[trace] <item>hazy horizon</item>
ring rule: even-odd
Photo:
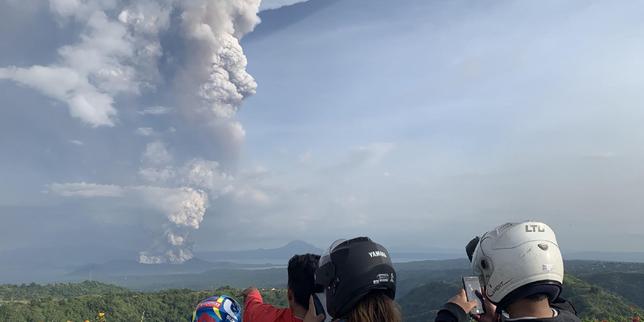
[[[644,39],[643,3],[596,1],[487,2],[403,0],[314,0],[283,7],[300,1],[197,0],[189,4],[174,0],[117,1],[113,0],[28,2],[11,0],[0,3],[0,211],[0,253],[21,249],[73,249],[73,256],[93,262],[97,252],[116,257],[126,253],[149,262],[182,262],[196,252],[280,247],[293,240],[302,240],[324,249],[335,239],[366,235],[396,251],[460,251],[471,238],[504,223],[533,219],[551,224],[564,252],[641,252],[644,236],[641,228],[644,152],[643,65]]]

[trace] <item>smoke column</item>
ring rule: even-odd
[[[190,231],[198,229],[205,215],[208,198],[205,192],[188,188],[182,188],[172,192],[168,198],[168,191],[160,190],[154,191],[144,188],[142,192],[150,205],[155,205],[161,211],[166,212],[168,221],[164,235],[158,242],[158,249],[140,252],[139,261],[148,264],[171,263],[181,263],[193,257],[189,240]],[[162,204],[153,204],[162,200]],[[166,194],[165,198],[162,194]]]
[[[119,98],[155,95],[158,88],[172,83],[172,95],[176,107],[187,121],[207,129],[205,135],[233,146],[241,145],[245,135],[243,127],[234,117],[245,98],[255,93],[258,84],[246,70],[247,61],[239,40],[259,23],[258,12],[261,0],[132,0],[128,1],[108,0],[48,0],[49,10],[60,23],[73,23],[82,26],[79,42],[59,48],[57,62],[47,66],[16,67],[12,66],[0,67],[0,78],[16,82],[64,104],[71,116],[92,127],[119,127]],[[159,139],[148,143],[142,154],[140,171],[141,185],[133,186],[103,185],[99,183],[68,183],[50,185],[50,190],[62,196],[82,198],[137,196],[144,204],[163,213],[167,220],[158,239],[150,249],[141,252],[139,261],[145,263],[181,263],[192,258],[190,232],[199,229],[210,200],[218,198],[223,191],[230,192],[234,178],[220,170],[218,162],[195,156],[185,164],[176,164],[164,141]],[[178,44],[185,44],[184,60],[177,63],[171,75],[164,75],[159,65],[169,49],[163,48],[162,37],[170,33],[181,39],[172,39]],[[166,112],[162,109],[156,109],[158,115]],[[109,195],[102,195],[102,190],[109,191]]]

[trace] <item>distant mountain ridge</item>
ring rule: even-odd
[[[198,252],[196,257],[181,264],[143,264],[133,260],[113,260],[102,263],[96,263],[84,265],[68,273],[65,279],[94,279],[111,281],[114,277],[151,276],[184,275],[200,274],[214,270],[244,270],[286,266],[289,259],[296,254],[312,253],[321,254],[322,250],[312,245],[302,241],[293,241],[281,247],[270,249],[260,249],[236,251],[226,251]]]
[[[152,275],[183,274],[200,273],[213,268],[220,266],[220,263],[213,263],[199,259],[194,258],[180,265],[170,264],[143,264],[133,260],[116,260],[110,261],[100,264],[91,264],[85,265],[69,273],[67,277],[75,277],[91,279],[102,276],[141,275]]]
[[[613,252],[587,251],[577,251],[573,252],[564,252],[564,258],[571,260],[596,260],[600,261],[623,262],[635,262],[644,263],[644,252]]]
[[[231,251],[218,251],[196,252],[195,255],[199,258],[211,261],[229,261],[241,263],[268,264],[286,265],[287,261],[295,254],[303,254],[307,253],[322,254],[322,249],[303,241],[296,240],[289,243],[282,247],[270,249],[263,249],[263,248],[251,250]]]

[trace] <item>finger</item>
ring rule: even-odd
[[[484,297],[482,293],[479,290],[475,290],[475,292],[476,296],[480,298],[482,301],[484,298]]]
[[[323,315],[319,315],[316,317],[316,321],[321,322],[325,320],[325,316]]]
[[[483,304],[486,311],[495,312],[497,307],[491,301],[487,300],[488,301],[484,301]]]
[[[315,304],[312,294],[309,298],[309,307],[306,315],[311,317],[315,317]],[[317,316],[316,319],[317,321]]]

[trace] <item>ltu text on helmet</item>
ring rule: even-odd
[[[532,224],[528,225],[525,225],[525,231],[528,232],[545,232],[546,230],[544,226],[536,224]]]

